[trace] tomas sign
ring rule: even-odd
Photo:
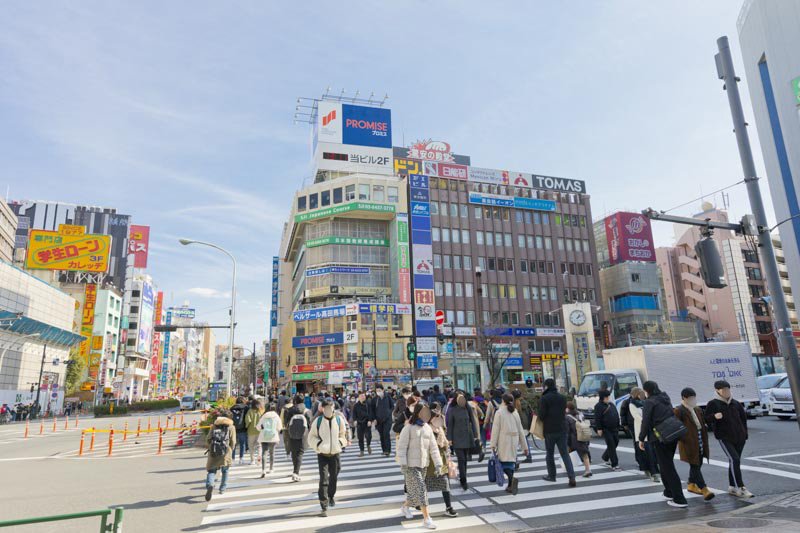
[[[107,272],[111,247],[111,235],[86,234],[84,226],[64,225],[59,225],[59,231],[35,230],[30,230],[28,247],[25,264],[27,269],[79,271],[94,272]]]
[[[338,102],[322,101],[318,105],[318,113],[316,127],[316,137],[318,142],[382,148],[391,148],[391,111],[385,108],[360,106]]]

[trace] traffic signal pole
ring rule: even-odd
[[[761,264],[766,274],[767,284],[772,301],[779,348],[784,360],[791,388],[796,413],[800,413],[800,363],[786,303],[765,211],[757,177],[738,87],[739,78],[736,77],[727,36],[722,36],[717,41],[719,53],[715,55],[715,59],[719,78],[723,80],[729,103],[745,181],[751,206],[758,232]],[[797,422],[800,426],[800,416]]]

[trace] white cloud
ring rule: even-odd
[[[217,299],[230,298],[231,294],[228,292],[220,291],[216,289],[205,287],[195,287],[187,290],[188,293],[192,294],[206,298],[212,298]]]

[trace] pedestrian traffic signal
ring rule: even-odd
[[[408,342],[410,343],[407,343],[407,356],[409,361],[414,361],[416,357],[416,344],[412,342]]]
[[[725,281],[725,272],[716,243],[710,236],[705,236],[695,244],[695,251],[701,267],[701,275],[707,287],[712,288],[725,288],[727,285]]]

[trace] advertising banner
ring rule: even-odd
[[[397,176],[406,176],[410,174],[421,174],[423,171],[422,166],[422,162],[418,160],[409,159],[401,157],[394,157],[394,171]]]
[[[344,335],[343,331],[338,333],[332,333],[307,336],[293,337],[292,340],[292,348],[298,348],[329,345],[344,344]]]
[[[384,204],[365,202],[351,202],[349,203],[340,205],[333,207],[329,207],[295,215],[295,222],[304,222],[321,218],[325,218],[350,212],[357,211],[387,213],[395,213],[395,206],[391,204]]]
[[[329,236],[308,240],[305,243],[306,248],[319,247],[319,246],[335,244],[343,244],[369,246],[379,246],[388,247],[390,244],[388,239],[374,238],[351,237]]]
[[[436,353],[417,353],[416,358],[417,368],[421,370],[431,370],[438,369],[438,357]]]
[[[369,146],[357,146],[342,144],[319,143],[316,148],[314,160],[317,169],[334,171],[374,173],[384,175],[393,175],[394,171],[391,148],[381,148]]]
[[[453,163],[449,163],[430,161],[423,161],[423,172],[425,175],[460,180],[467,180],[468,176],[468,167],[463,165],[458,165]]]
[[[159,382],[158,375],[161,365],[161,339],[163,334],[154,332],[151,353],[150,384],[157,389],[152,392],[157,391]],[[156,296],[153,322],[155,326],[161,325],[161,319],[163,311],[163,291],[158,291]]]
[[[196,315],[196,311],[194,308],[182,307],[176,308],[171,308],[172,312],[172,317],[175,318],[190,319],[194,319]]]
[[[84,302],[81,321],[81,335],[87,338],[80,343],[79,352],[89,370],[89,378],[96,378],[98,368],[92,362],[89,357],[92,337],[97,295],[97,285],[93,284],[86,284],[84,291]]]
[[[140,309],[139,315],[137,352],[149,355],[152,341],[152,337],[153,317],[155,301],[153,288],[151,284],[145,282],[142,285]]]
[[[479,167],[468,167],[468,180],[471,181],[485,183],[489,183],[497,185],[509,185],[509,175],[508,171],[502,170],[481,168]]]
[[[149,245],[149,239],[150,227],[142,225],[131,225],[128,242],[128,253],[134,255],[134,268],[146,268],[147,264]]]
[[[590,356],[588,334],[573,334],[572,337],[575,362],[577,368],[577,372],[579,379],[582,379],[590,367]]]
[[[164,341],[162,361],[161,368],[160,381],[159,385],[162,392],[167,390],[169,373],[169,358],[170,350],[171,332],[164,332]],[[166,314],[165,325],[171,325],[172,321],[172,310],[167,310]]]
[[[339,273],[348,274],[369,274],[371,271],[370,267],[356,267],[334,266],[330,267],[310,268],[306,270],[305,277],[313,277],[328,274],[335,274]]]
[[[278,323],[278,311],[279,283],[279,256],[273,256],[272,261],[272,285],[271,304],[270,321],[271,327],[277,327]]]
[[[418,214],[411,215],[411,244],[413,252],[412,272],[414,291],[413,297],[415,314],[415,333],[419,336],[436,336],[435,307],[433,284],[434,280],[433,271],[433,258],[431,234],[429,202],[422,202],[414,200],[414,205]],[[429,192],[429,180],[427,176],[412,174],[408,176],[412,199],[420,196],[416,191],[424,191],[426,197]]]
[[[399,314],[404,315],[411,314],[411,305],[405,304],[370,304],[363,303],[359,304],[359,313],[366,314]]]
[[[563,192],[582,193],[586,193],[586,188],[585,181],[579,180],[556,177],[534,175],[532,176],[533,184],[533,188]]]
[[[111,235],[85,234],[84,226],[64,225],[59,225],[59,231],[30,230],[25,265],[27,269],[57,270],[99,272],[107,272],[111,250]]]
[[[521,209],[555,212],[556,208],[556,202],[549,200],[519,197],[515,197],[483,193],[469,192],[469,203],[482,205],[508,207],[515,207]]]
[[[391,111],[385,108],[362,106],[322,100],[318,104],[318,113],[316,125],[316,142],[334,143],[350,145],[391,148]]]
[[[350,315],[354,315],[358,313],[358,304],[349,304],[347,305],[335,306],[302,310],[296,311],[293,312],[292,317],[294,321],[316,320],[322,318],[330,318]]]
[[[612,265],[628,261],[655,262],[655,253],[651,226],[649,220],[639,213],[618,212],[606,218],[604,222],[609,252],[609,260]]]
[[[421,164],[424,158],[419,157],[420,153],[420,149],[427,152],[431,151],[424,147],[425,143],[441,143],[437,147],[442,149],[442,145],[449,145],[440,141],[415,141],[412,147],[393,147],[393,155],[396,160],[400,159],[409,162],[413,162],[420,165],[412,173],[410,166],[408,171],[397,172],[399,175],[424,174]],[[443,159],[436,159],[436,154],[433,155],[433,159],[427,158],[427,160],[450,162],[460,165],[469,166],[471,162],[469,156],[457,154],[451,152],[452,160],[447,161]]]

